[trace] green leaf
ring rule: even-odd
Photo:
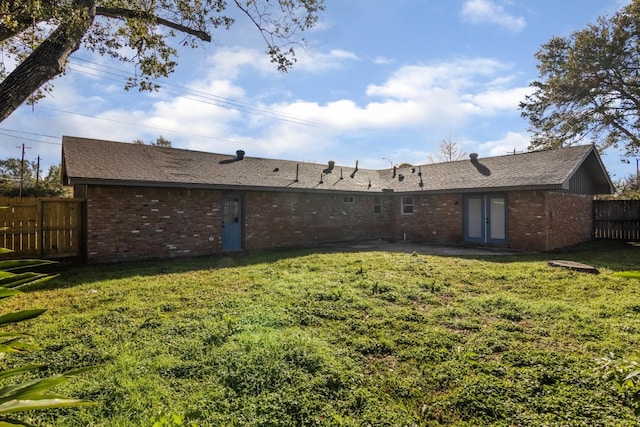
[[[18,399],[12,400],[0,405],[0,414],[5,414],[15,412],[33,410],[56,408],[77,406],[92,405],[95,403],[79,399],[63,398],[58,397],[56,398],[47,398],[28,400],[30,399]]]
[[[3,379],[18,375],[45,367],[47,365],[39,364],[32,364],[30,365],[26,365],[11,369],[2,371],[0,373],[0,379]]]
[[[89,405],[93,403],[48,392],[54,387],[68,380],[74,376],[87,371],[93,368],[83,368],[70,371],[63,375],[58,375],[7,386],[0,388],[0,414],[5,414],[24,411],[85,405]],[[39,273],[29,272],[16,274],[9,271],[27,267],[45,265],[54,262],[41,260],[5,260],[0,262],[0,300],[21,293],[16,288],[40,284],[50,280],[56,276]],[[27,334],[12,332],[0,332],[0,354],[32,350],[39,347],[21,341]],[[35,309],[12,312],[0,316],[0,326],[4,326],[35,318],[44,313],[46,309]],[[0,380],[6,379],[42,368],[45,365],[31,364],[6,370],[0,370]],[[30,426],[28,423],[0,416],[0,427],[21,426]],[[0,247],[0,253],[11,252]]]
[[[23,321],[35,318],[39,316],[44,313],[47,309],[34,309],[30,310],[25,310],[17,312],[13,312],[0,316],[0,325],[4,325],[13,323],[17,323]]]
[[[10,271],[18,269],[36,266],[48,265],[57,263],[54,261],[43,260],[35,259],[23,259],[19,260],[6,260],[0,261],[0,270]]]
[[[11,385],[0,388],[0,413],[4,413],[2,409],[3,405],[13,400],[26,400],[45,399],[58,398],[63,397],[52,393],[48,395],[47,391],[52,388],[67,381],[69,377],[59,375],[33,380],[24,383]]]
[[[11,340],[0,344],[0,354],[7,353],[16,353],[20,352],[29,351],[39,350],[41,348],[36,345],[29,344],[14,340]]]
[[[28,423],[17,420],[15,420],[8,418],[0,418],[0,427],[34,427],[32,424],[28,424]]]
[[[35,273],[31,273],[39,276],[31,280],[25,281],[22,283],[17,283],[9,285],[10,286],[5,285],[6,287],[20,289],[26,288],[44,283],[49,281],[58,276],[59,275],[50,275]]]
[[[8,273],[4,274],[0,274],[0,286],[4,287],[8,287],[12,288],[37,279],[48,276],[42,273],[26,272],[27,273],[16,274]]]
[[[0,287],[0,299],[6,298],[20,293],[20,291],[8,289],[4,287]]]
[[[0,338],[19,338],[32,336],[30,334],[15,332],[0,332]]]
[[[31,410],[86,405],[90,405],[92,402],[67,397],[52,393],[47,393],[48,390],[70,379],[72,376],[64,375],[58,375],[35,380],[26,383],[9,386],[4,387],[0,389],[0,414]]]

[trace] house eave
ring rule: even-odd
[[[427,189],[423,188],[408,188],[404,189],[392,188],[380,188],[373,186],[365,190],[326,188],[322,188],[320,183],[317,187],[298,187],[286,186],[282,187],[268,186],[255,186],[224,184],[198,183],[188,183],[157,181],[117,180],[112,180],[88,178],[68,177],[69,185],[117,186],[132,187],[177,188],[203,190],[234,191],[254,191],[277,192],[335,194],[382,194],[386,195],[397,194],[410,194],[417,195],[421,194],[480,193],[503,193],[517,191],[565,191],[562,184],[531,185],[517,186],[483,187],[453,188]]]

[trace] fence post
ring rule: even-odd
[[[594,240],[598,238],[597,231],[597,200],[594,200],[592,204],[592,240]]]
[[[35,223],[36,243],[37,257],[42,259],[43,254],[44,236],[42,231],[43,229],[42,201],[41,198],[37,198],[36,201],[36,225]]]

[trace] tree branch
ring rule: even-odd
[[[78,19],[72,18],[60,25],[21,63],[0,83],[0,122],[7,117],[44,84],[63,72],[68,57],[79,48],[82,39],[92,24],[95,16],[95,0],[75,0],[76,10],[81,11]]]
[[[157,16],[151,13],[123,8],[97,7],[96,10],[96,15],[98,15],[113,18],[135,18],[159,24],[196,37],[207,42],[211,42],[211,36],[206,32],[189,27]]]
[[[0,24],[0,42],[7,40],[19,34],[27,29],[33,25],[33,18],[27,16],[25,17],[20,17],[16,22],[15,28],[10,28],[3,24]]]

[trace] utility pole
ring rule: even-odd
[[[39,185],[39,177],[40,165],[40,161],[41,159],[39,155],[37,157],[37,161],[36,178],[36,190],[38,189]]]
[[[17,148],[21,148],[22,150],[21,160],[20,179],[20,188],[19,195],[21,199],[23,191],[24,173],[24,164],[25,150],[26,148],[31,149],[31,147],[26,147],[24,143],[20,146],[17,146]]]

